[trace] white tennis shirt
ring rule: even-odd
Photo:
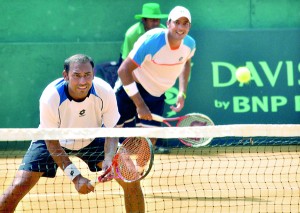
[[[120,116],[118,110],[115,94],[110,85],[102,79],[95,77],[88,96],[85,100],[78,102],[74,101],[68,94],[66,81],[62,78],[55,80],[46,87],[40,98],[40,123],[39,128],[95,128],[104,126],[107,127],[114,127],[117,123]],[[93,138],[85,140],[60,140],[61,146],[74,150],[77,150],[86,146],[93,141]]]
[[[188,60],[194,55],[196,48],[195,40],[187,34],[178,49],[172,50],[169,45],[167,35],[169,29],[154,28],[156,29],[149,30],[138,39],[129,55],[129,56],[139,67],[133,71],[138,80],[147,91],[152,95],[158,97],[160,96],[175,84],[177,79],[182,72],[185,64],[187,60]]]

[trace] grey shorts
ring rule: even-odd
[[[44,140],[38,140],[40,141],[32,142],[27,151],[19,168],[19,170],[32,171],[39,172],[43,172],[43,177],[55,177],[58,166],[53,159],[50,154],[47,148]],[[71,150],[64,148],[67,154],[70,155],[76,156],[83,160],[87,164],[91,172],[101,171],[101,168],[97,166],[98,163],[104,160],[104,138],[97,138],[92,141],[89,145],[79,150]]]

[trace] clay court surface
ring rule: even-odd
[[[142,182],[146,204],[146,212],[257,212],[300,212],[300,174],[299,169],[300,159],[298,146],[252,146],[250,147],[222,147],[198,149],[173,149],[171,155],[156,155],[153,169],[150,173]],[[61,170],[58,170],[57,177],[52,179],[41,178],[40,182],[34,188],[22,201],[15,212],[125,212],[122,191],[116,181],[107,182],[96,186],[96,192],[85,195],[79,195],[69,180],[65,178]],[[21,161],[22,153],[15,151],[6,152],[2,151],[0,161],[1,168],[0,181],[0,188],[1,194],[10,183]],[[74,157],[73,162],[81,169],[82,173],[91,179],[95,178],[96,174],[88,171],[84,163]]]

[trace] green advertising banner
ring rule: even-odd
[[[230,124],[300,124],[300,29],[295,29],[285,30],[279,29],[277,30],[235,30],[213,31],[192,31],[191,34],[195,39],[197,43],[197,50],[195,55],[192,60],[193,64],[185,108],[179,115],[194,112],[199,112],[208,115],[217,125]],[[241,66],[246,66],[251,72],[251,81],[247,84],[240,83],[236,80],[235,73],[236,69]],[[167,105],[174,104],[176,97],[177,90],[175,86],[167,92]],[[175,114],[166,106],[165,112],[166,116],[174,116]]]

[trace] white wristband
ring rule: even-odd
[[[74,178],[80,174],[81,174],[79,170],[78,170],[74,164],[69,164],[64,170],[65,175],[66,175],[72,182]]]
[[[129,97],[133,96],[139,92],[137,87],[136,82],[134,82],[128,85],[123,85],[123,87],[125,91]]]

